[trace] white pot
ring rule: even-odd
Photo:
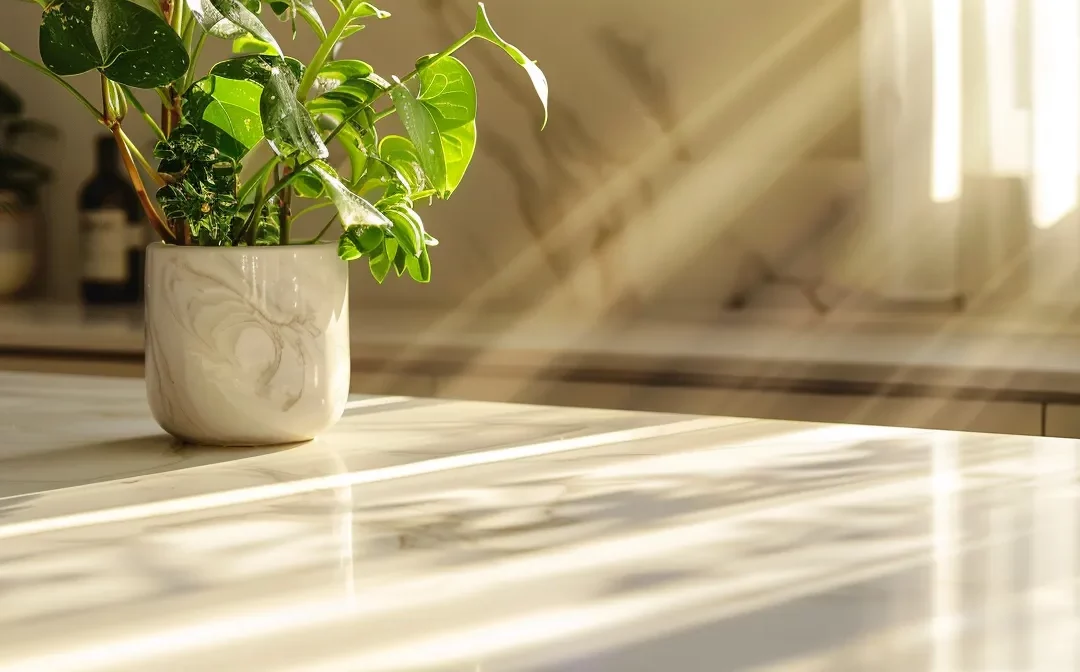
[[[213,445],[264,445],[309,440],[334,424],[342,415],[349,390],[350,366],[347,263],[338,258],[335,244],[244,247],[188,247],[154,243],[147,248],[146,283],[146,381],[151,410],[162,429],[185,441]]]

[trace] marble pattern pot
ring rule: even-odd
[[[266,445],[308,440],[333,425],[343,414],[349,388],[350,366],[347,264],[338,258],[334,244],[220,248],[175,246],[156,243],[147,248],[146,285],[146,386],[153,416],[165,431],[187,442],[211,445]]]

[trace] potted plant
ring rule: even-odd
[[[481,2],[473,29],[439,53],[421,57],[407,75],[384,79],[362,60],[336,58],[340,45],[371,22],[390,15],[362,0],[327,0],[321,11],[314,0],[45,0],[33,0],[42,7],[39,63],[0,43],[0,50],[62,84],[111,132],[149,221],[162,241],[148,247],[146,278],[146,380],[151,409],[162,428],[183,440],[220,445],[272,444],[310,439],[340,418],[349,387],[348,278],[346,262],[364,258],[378,283],[392,271],[426,283],[431,275],[430,248],[438,243],[426,230],[416,208],[452,196],[470,162],[476,142],[476,90],[470,71],[453,54],[475,38],[495,44],[525,69],[547,111],[547,82],[536,64],[496,33]],[[320,46],[305,62],[287,56],[259,17],[269,13],[314,31]],[[330,204],[337,212],[314,239],[296,240],[291,229],[297,213]],[[156,166],[141,154],[123,129],[127,118],[137,114],[157,133]],[[197,72],[197,58],[207,38],[231,39],[238,56]],[[97,70],[101,95],[97,105],[81,95],[63,78]],[[162,101],[160,118],[153,117],[131,90],[153,89]],[[406,134],[379,136],[377,122],[396,113]],[[329,147],[337,145],[349,164],[339,172],[328,161]],[[273,150],[268,159],[252,167],[254,150],[264,144]],[[321,242],[336,222],[335,242]],[[149,185],[155,185],[157,205],[150,196]]]

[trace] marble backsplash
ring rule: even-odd
[[[826,257],[856,207],[861,181],[859,99],[859,0],[672,1],[663,4],[606,0],[489,1],[489,10],[498,28],[540,63],[552,83],[550,124],[540,132],[538,108],[523,73],[488,44],[471,44],[462,57],[476,73],[480,93],[479,150],[468,178],[453,199],[421,214],[442,243],[433,258],[434,282],[426,287],[395,279],[378,288],[360,264],[353,270],[353,303],[365,306],[405,305],[443,311],[494,307],[601,315],[617,309],[649,314],[700,315],[756,300],[761,287],[787,287],[803,306],[814,307]],[[59,172],[47,203],[52,243],[50,294],[61,299],[76,296],[75,191],[91,170],[93,123],[61,90],[27,70],[4,61],[0,76],[25,94],[30,112],[64,127],[63,139],[41,150]],[[342,56],[364,58],[386,73],[407,71],[416,55],[437,50],[472,26],[471,0],[385,1],[394,18],[352,38]],[[16,48],[35,54],[38,10],[32,4],[4,3],[0,34]],[[228,56],[227,44],[210,44],[202,57],[208,62]],[[302,30],[293,49],[303,56],[314,48]],[[74,82],[92,96],[95,82],[84,76]],[[149,134],[132,132],[147,146]]]

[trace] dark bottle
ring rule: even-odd
[[[83,300],[88,304],[118,304],[137,303],[141,298],[145,235],[142,209],[137,195],[127,178],[120,172],[119,151],[112,136],[102,136],[97,140],[95,173],[82,187],[79,198],[82,262],[81,287]]]

